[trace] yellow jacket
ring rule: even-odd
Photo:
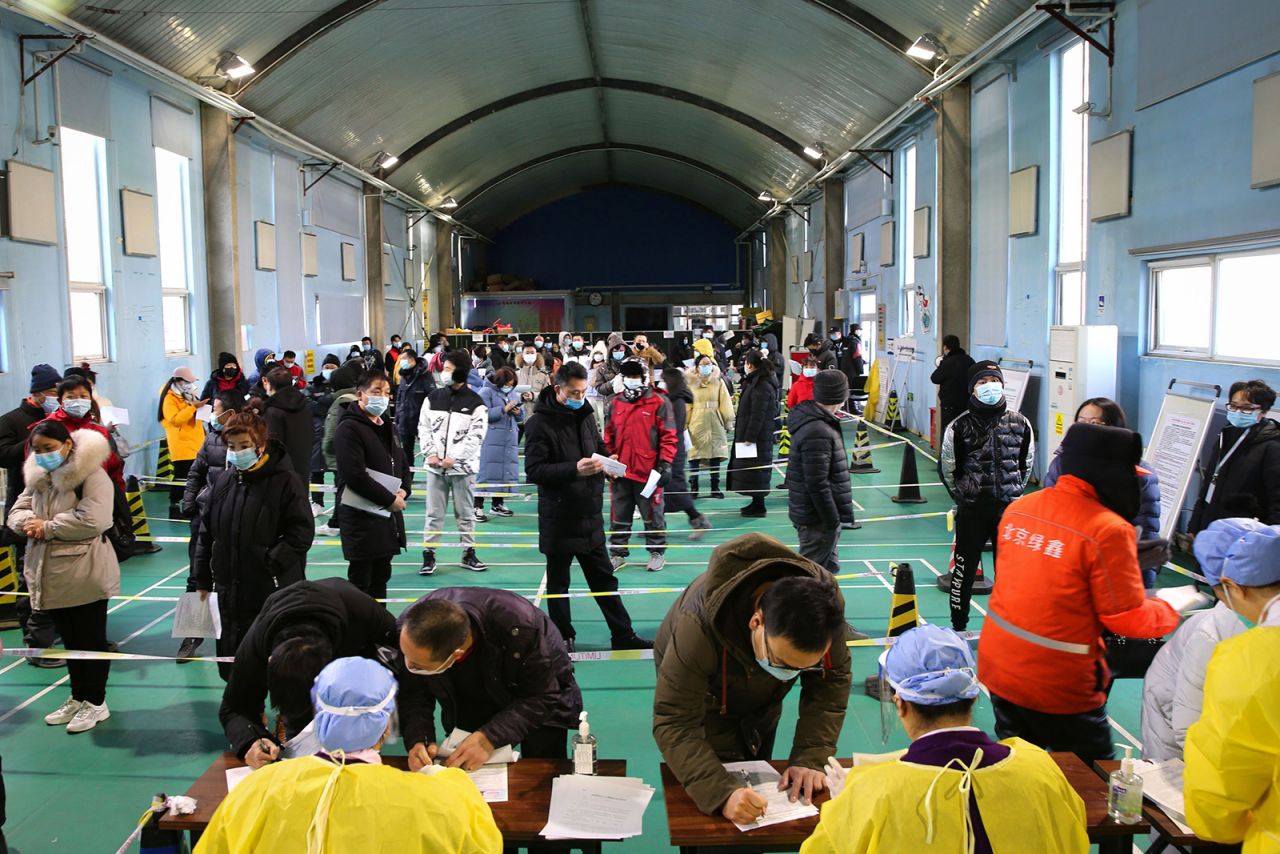
[[[1219,644],[1209,664],[1204,687],[1204,702],[1200,720],[1189,728],[1185,745],[1184,791],[1187,821],[1201,838],[1224,843],[1244,842],[1244,854],[1280,853],[1280,626],[1262,625]]]
[[[198,854],[249,854],[254,851],[275,854],[349,854],[353,852],[395,852],[399,854],[496,854],[502,850],[502,839],[489,808],[470,779],[459,769],[447,769],[429,777],[381,765],[349,764],[338,773],[323,830],[323,848],[308,848],[309,833],[326,787],[338,766],[314,756],[282,761],[253,772],[237,786],[220,805],[195,849]]]
[[[823,805],[817,829],[801,848],[801,854],[928,851],[932,854],[962,854],[966,849],[967,804],[958,791],[964,775],[960,770],[896,761],[851,769],[839,796]],[[1019,738],[1000,741],[1014,750],[1004,761],[972,772],[972,797],[977,799],[984,826],[995,852],[1035,850],[1039,854],[1082,854],[1089,851],[1084,804],[1050,756],[1043,750]],[[929,833],[929,815],[933,823],[932,839]],[[932,806],[926,811],[926,797]]]
[[[165,394],[162,404],[162,416],[161,423],[166,435],[171,459],[177,461],[195,460],[204,440],[205,432],[200,422],[196,420],[197,407],[176,392],[169,390]]]

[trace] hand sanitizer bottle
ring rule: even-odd
[[[1125,757],[1122,761],[1120,769],[1110,774],[1109,787],[1109,817],[1121,824],[1134,824],[1140,821],[1142,816],[1143,790],[1143,779],[1133,771],[1132,747],[1127,745],[1115,745],[1124,749]]]
[[[588,720],[588,713],[584,710],[580,715],[580,722],[577,734],[572,739],[572,752],[575,774],[597,775],[597,739],[591,735]]]

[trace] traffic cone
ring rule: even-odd
[[[777,451],[777,456],[781,458],[785,458],[789,456],[789,451],[791,440],[790,432],[784,419],[780,435]]]
[[[174,474],[167,439],[160,439],[156,473],[156,478],[160,480],[173,480]]]
[[[909,441],[903,445],[904,450],[898,492],[891,500],[896,503],[917,504],[928,502],[921,494],[917,469],[915,448]]]
[[[0,547],[0,629],[13,629],[19,626],[16,606],[18,585],[16,551],[13,546]]]
[[[851,474],[870,473],[879,473],[881,470],[874,466],[870,449],[869,435],[863,419],[859,418],[856,425],[854,448],[849,469]]]
[[[128,476],[125,493],[129,507],[133,537],[136,541],[133,547],[133,553],[138,554],[153,553],[161,551],[161,547],[152,541],[142,496],[137,478],[133,476]]]
[[[886,410],[885,423],[885,427],[892,432],[900,432],[904,428],[901,419],[899,405],[899,399],[896,390],[892,390],[889,394]]]
[[[894,581],[887,637],[897,637],[920,624],[917,597],[913,571],[909,563],[902,563],[893,567]],[[865,678],[864,683],[864,691],[867,696],[880,699],[880,679],[878,674]]]
[[[990,595],[994,585],[993,581],[985,576],[981,560],[977,568],[974,580],[972,595]],[[955,566],[955,543],[953,539],[950,559],[947,572],[937,578],[937,587],[940,591],[950,593]]]

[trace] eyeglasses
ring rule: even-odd
[[[1076,423],[1086,424],[1100,426],[1106,426],[1104,419],[1089,417],[1081,417],[1076,419]]]
[[[772,666],[801,673],[808,672],[821,672],[824,668],[821,662],[809,667],[797,667],[790,665],[779,663],[772,653],[769,647],[768,635],[762,631],[763,641],[765,649],[766,659]]]
[[[1239,413],[1252,414],[1261,410],[1261,406],[1251,405],[1245,405],[1230,403],[1226,406],[1226,411]]]

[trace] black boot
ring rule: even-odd
[[[752,518],[762,518],[766,516],[766,509],[763,498],[757,496],[752,498],[751,502],[740,510],[741,516]]]
[[[717,470],[710,475],[711,489],[711,499],[722,499],[725,497],[720,488],[720,475]]]
[[[692,500],[697,500],[699,496],[698,494],[699,488],[699,477],[695,475],[689,478],[689,492],[690,490]]]

